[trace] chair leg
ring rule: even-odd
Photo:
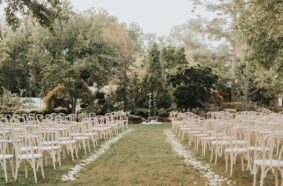
[[[15,179],[15,175],[13,162],[13,158],[11,159],[10,160],[10,165],[13,179],[14,177]]]
[[[212,146],[211,150],[210,161],[210,163],[212,163],[213,157],[214,151],[213,153],[214,149]]]
[[[35,164],[35,160],[33,159],[31,164],[32,166],[34,177],[35,183],[37,183],[37,177]]]
[[[69,150],[70,150],[72,160],[74,163],[74,157],[73,152],[74,150],[72,146]]]
[[[6,160],[4,159],[3,163],[3,167],[4,171],[5,181],[8,182],[7,169]]]
[[[21,161],[18,161],[18,159],[16,159],[16,164],[15,171],[15,175],[14,179],[16,182],[17,179],[19,166],[20,166]]]
[[[228,160],[229,155],[226,154],[228,153],[224,153],[225,159],[225,173],[227,173],[228,169],[228,163],[229,165]]]
[[[93,136],[92,138],[91,138],[94,149],[95,149],[96,145],[95,144],[95,140]]]
[[[78,147],[76,147],[76,143],[74,148],[75,150],[76,158],[79,159],[78,151]]]
[[[265,166],[262,166],[261,169],[261,175],[260,182],[260,186],[263,186],[264,184],[265,170]]]
[[[281,178],[281,182],[280,186],[283,186],[283,173],[280,169]]]
[[[217,165],[218,157],[218,148],[216,148],[215,151],[215,165]]]
[[[256,186],[256,176],[258,167],[256,166],[254,166],[253,171],[254,177],[253,186]]]
[[[48,160],[46,155],[45,157],[45,167],[49,166],[48,165]]]
[[[90,143],[90,139],[88,139],[87,142],[88,152],[90,153],[91,152]]]
[[[59,162],[59,166],[61,167],[61,161],[60,150],[58,150],[57,153],[57,162]]]
[[[51,155],[50,153],[52,160],[54,171],[56,168],[56,152],[52,150]]]
[[[28,176],[27,164],[25,160],[25,177],[27,180]]]
[[[230,153],[230,163],[231,161],[230,168],[230,175],[232,178],[233,173],[233,169],[234,159],[235,158],[233,153]]]
[[[82,147],[83,145],[85,156],[87,154],[86,145],[86,140],[83,140],[82,143],[83,143]]]
[[[43,160],[41,158],[40,161],[41,173],[44,180],[45,178],[45,176],[43,166]]]

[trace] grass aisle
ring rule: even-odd
[[[64,185],[123,185],[200,185],[204,185],[205,181],[196,170],[189,166],[185,166],[183,159],[175,155],[171,148],[170,144],[166,140],[164,133],[164,129],[169,127],[170,125],[154,126],[134,125],[135,131],[127,135],[112,147],[101,157],[81,172],[79,174],[79,179],[75,181],[64,183]]]

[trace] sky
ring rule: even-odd
[[[203,17],[212,18],[216,15],[204,9],[205,8],[198,7],[194,13],[192,12],[193,6],[192,0],[70,0],[72,4],[74,10],[79,11],[83,11],[91,8],[108,10],[109,14],[118,18],[120,22],[124,22],[128,24],[134,22],[139,24],[143,30],[144,33],[154,33],[158,36],[168,35],[173,27],[184,23],[188,21],[193,18],[197,17],[197,15],[201,15]],[[3,19],[3,6],[0,6],[0,18]]]
[[[204,9],[198,8],[195,13],[191,11],[193,7],[193,2],[190,0],[71,0],[74,10],[83,11],[92,8],[99,9],[103,9],[108,11],[110,15],[117,17],[121,22],[125,22],[129,24],[133,22],[138,23],[141,27],[145,33],[154,33],[160,36],[169,34],[171,29],[175,26],[184,23],[190,19],[195,17],[199,14],[205,17],[211,17],[214,15],[208,12]]]

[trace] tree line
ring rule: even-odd
[[[151,34],[145,34],[137,24],[126,25],[104,10],[97,11],[93,9],[80,13],[74,11],[68,2],[48,1],[42,4],[36,1],[14,0],[16,7],[11,5],[12,1],[7,1],[5,11],[6,24],[2,24],[0,31],[0,96],[0,110],[7,111],[7,106],[3,107],[8,94],[16,94],[26,97],[40,97],[44,98],[48,111],[58,108],[64,108],[69,112],[74,112],[78,101],[85,112],[105,113],[110,111],[123,109],[139,115],[165,115],[171,110],[175,109],[186,110],[198,107],[203,108],[208,108],[210,103],[215,104],[221,110],[223,101],[242,101],[246,103],[253,101],[263,105],[268,105],[282,89],[282,43],[283,36],[280,27],[282,20],[281,1],[275,1],[263,3],[259,1],[216,1],[212,4],[205,1],[195,1],[195,6],[203,6],[212,11],[217,12],[218,16],[212,20],[207,20],[202,18],[191,20],[187,23],[174,27],[170,35],[165,37],[157,37]],[[203,39],[224,40],[223,44],[212,49]],[[97,89],[94,94],[89,87]],[[18,13],[22,13],[22,17],[17,17]]]

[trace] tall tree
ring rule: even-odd
[[[151,49],[150,49],[146,58],[146,68],[145,75],[143,78],[143,86],[144,90],[143,93],[148,97],[147,102],[148,103],[144,103],[149,106],[151,115],[155,114],[157,113],[157,109],[162,108],[166,108],[170,107],[171,101],[170,103],[170,98],[168,94],[168,91],[165,86],[165,79],[164,77],[162,65],[160,59],[160,52],[157,45],[155,44],[154,44]]]
[[[7,23],[14,28],[14,29],[19,27],[20,25],[20,18],[21,16],[30,14],[35,18],[36,18],[41,25],[47,27],[51,28],[51,26],[54,21],[59,14],[61,8],[60,5],[60,0],[46,0],[42,1],[36,0],[0,0],[0,4],[2,4],[6,7],[4,8],[5,12],[5,15]]]
[[[252,1],[247,1],[245,8],[243,12],[240,17],[239,30],[245,39],[247,52],[246,60],[252,64],[258,67],[258,71],[267,71],[273,75],[269,76],[265,76],[265,81],[268,77],[271,81],[271,83],[279,83],[281,88],[283,85],[283,32],[282,28],[283,16],[283,3],[281,0],[277,0],[267,1],[263,2],[259,0]]]

